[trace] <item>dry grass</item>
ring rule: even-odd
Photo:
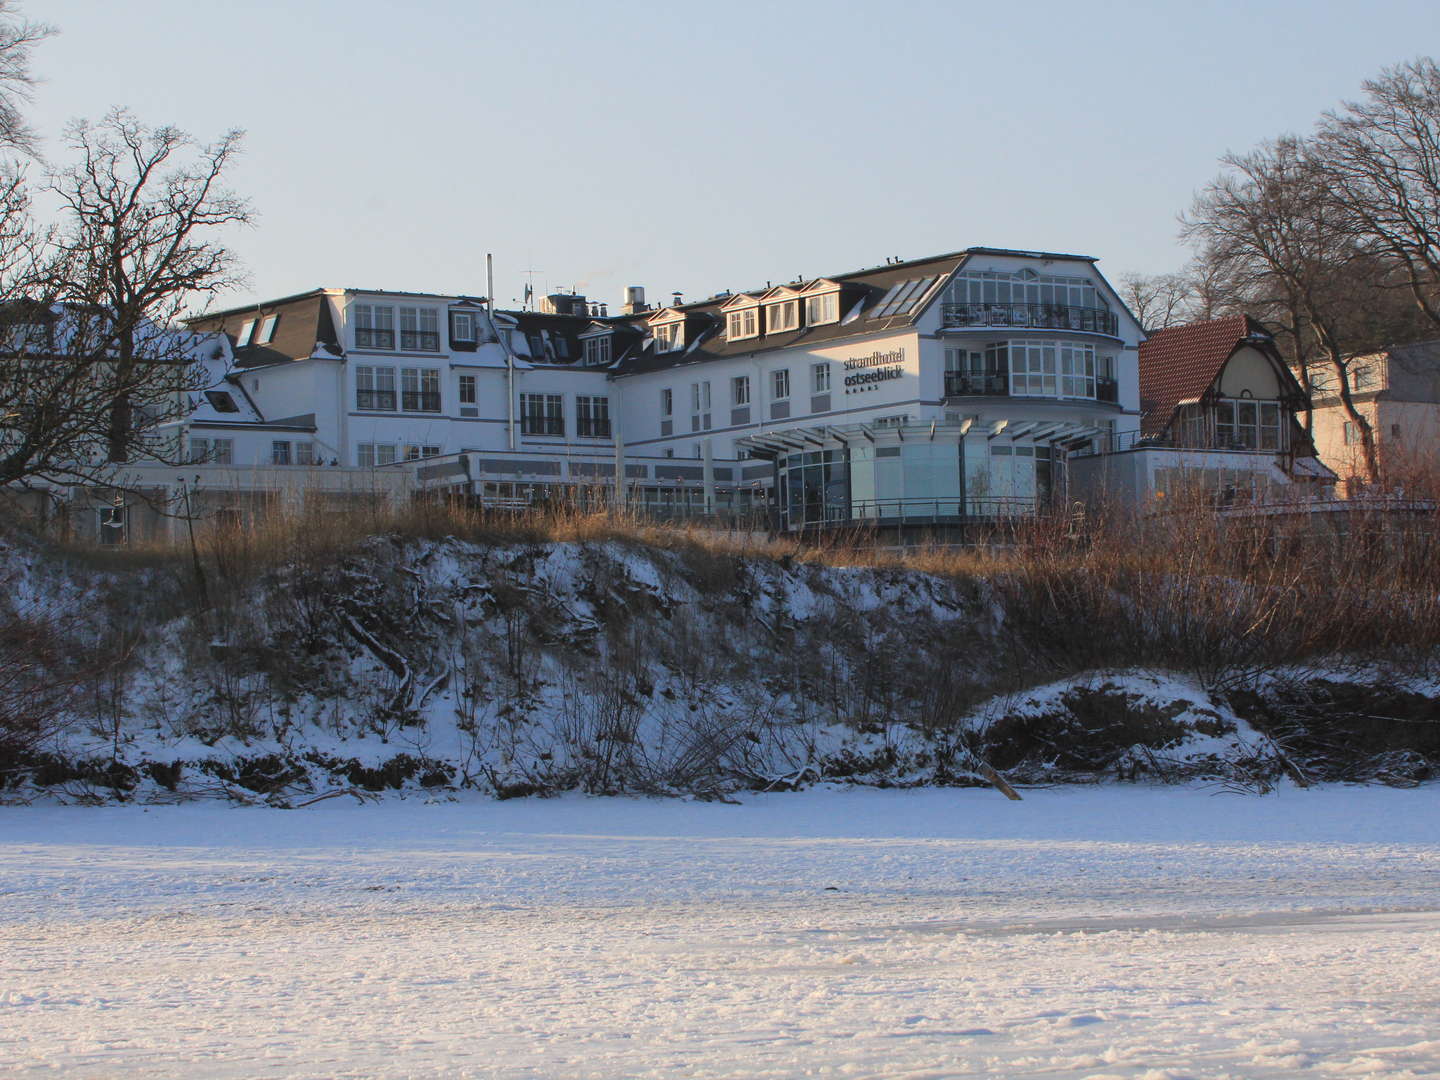
[[[630,513],[555,505],[543,514],[502,512],[436,500],[396,508],[271,514],[252,526],[197,529],[195,551],[187,540],[120,551],[70,550],[69,556],[109,570],[168,565],[179,580],[196,579],[194,599],[204,606],[240,597],[258,575],[277,565],[329,563],[368,537],[382,534],[405,539],[457,539],[484,544],[610,542],[677,552],[701,591],[723,591],[733,580],[738,559],[917,571],[985,585],[1006,613],[1004,631],[1014,664],[1034,672],[1061,673],[1099,666],[1153,664],[1194,671],[1216,682],[1235,682],[1274,666],[1335,654],[1424,662],[1440,642],[1440,532],[1434,512],[1352,510],[1342,516],[1300,515],[1289,517],[1225,515],[1203,505],[1174,506],[1164,516],[1141,516],[1123,510],[1038,520],[958,545],[934,541],[903,548],[878,546],[864,532],[800,539],[690,525],[662,525]]]

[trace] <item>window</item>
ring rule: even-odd
[[[1352,421],[1345,421],[1343,428],[1343,436],[1344,444],[1348,446],[1360,445],[1362,442],[1358,426]]]
[[[839,318],[838,309],[839,294],[835,292],[828,292],[823,294],[807,297],[805,301],[805,317],[806,325],[813,326],[836,322]]]
[[[397,407],[394,367],[360,366],[356,367],[357,409],[371,411],[394,411]]]
[[[1024,396],[1058,396],[1057,345],[1052,342],[1037,342],[1015,341],[1008,343],[1010,368],[1010,390],[1013,395]]]
[[[821,362],[812,365],[812,392],[816,394],[828,393],[831,388],[831,375],[829,363]]]
[[[357,348],[393,349],[395,344],[394,335],[394,309],[389,306],[362,303],[355,305],[355,339]]]
[[[1061,343],[1059,347],[1062,396],[1092,398],[1096,397],[1096,360],[1093,346]]]
[[[779,369],[771,372],[772,384],[772,398],[776,400],[787,399],[790,395],[790,374],[788,369]]]
[[[565,435],[563,404],[563,396],[555,394],[521,393],[520,397],[522,433],[526,435],[538,435],[561,436]]]
[[[240,410],[229,391],[204,391],[205,398],[217,413],[238,413]]]
[[[653,333],[657,352],[667,352],[678,351],[684,347],[683,321],[676,321],[653,327]]]
[[[776,333],[794,330],[798,327],[798,302],[794,301],[771,304],[766,307],[766,333]]]
[[[406,351],[439,351],[438,315],[436,307],[402,306],[399,308],[400,324],[400,349]]]
[[[584,438],[610,438],[611,432],[608,397],[577,396],[576,401],[577,425],[577,436]]]
[[[758,308],[754,306],[731,312],[727,314],[727,339],[732,340],[755,337],[758,333]]]
[[[711,404],[711,382],[707,380],[691,384],[691,401],[692,407],[691,432],[710,430],[712,425]]]
[[[916,305],[938,278],[938,274],[927,277],[902,281],[891,287],[871,314],[871,318],[876,318],[910,314]]]
[[[461,375],[458,380],[459,386],[459,402],[463,405],[470,404],[470,406],[477,403],[476,377],[472,375]]]
[[[254,318],[244,322],[237,336],[237,347],[244,347],[251,344],[257,322]]]
[[[311,466],[315,464],[314,445],[311,441],[297,441],[294,445],[295,454],[294,461],[296,465],[305,466]]]
[[[673,447],[664,449],[662,455],[664,458],[671,459],[675,458],[675,452]]]
[[[1353,375],[1354,391],[1359,392],[1369,392],[1377,389],[1379,385],[1378,371],[1373,363],[1359,364],[1354,368]]]
[[[204,438],[194,437],[190,443],[190,463],[228,465],[233,464],[233,439],[225,438]]]
[[[402,382],[402,410],[406,412],[432,412],[437,413],[441,411],[441,400],[438,370],[405,368],[401,370]]]
[[[1278,403],[1257,401],[1252,399],[1222,399],[1215,404],[1216,440],[1218,449],[1277,450],[1282,448],[1281,413]]]
[[[660,409],[662,417],[669,417],[673,415],[673,389],[665,388],[660,391]]]
[[[265,344],[273,342],[278,325],[279,315],[271,315],[265,318],[260,330],[258,341]]]
[[[611,340],[609,335],[584,339],[584,363],[589,366],[601,366],[608,365],[611,361]]]
[[[392,444],[362,443],[358,445],[357,462],[360,467],[373,467],[392,464],[396,461],[396,447]]]
[[[745,375],[731,378],[732,402],[733,406],[744,406],[750,404],[750,378]]]
[[[475,326],[475,315],[470,312],[452,312],[450,317],[451,325],[451,339],[456,342],[473,343],[477,340]]]
[[[292,463],[291,452],[291,442],[277,440],[272,442],[272,457],[271,464],[279,466],[287,466]]]

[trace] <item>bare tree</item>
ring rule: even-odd
[[[98,125],[75,124],[68,133],[77,163],[51,174],[48,186],[64,210],[54,233],[38,235],[25,219],[22,191],[17,189],[13,239],[0,254],[0,266],[13,265],[0,310],[0,399],[7,405],[0,431],[0,484],[28,483],[38,479],[107,482],[121,463],[140,460],[175,461],[179,442],[156,438],[156,427],[187,416],[201,377],[196,336],[177,328],[178,317],[239,280],[235,258],[216,234],[221,228],[250,220],[248,204],[223,187],[223,174],[239,148],[240,133],[229,132],[213,145],[199,146],[176,128],[148,128],[125,111],[115,111]]]
[[[1325,114],[1319,123],[1313,151],[1335,201],[1348,215],[1347,225],[1370,249],[1393,267],[1396,279],[1431,323],[1440,327],[1440,68],[1433,59],[1426,57],[1385,69],[1379,77],[1363,83],[1364,97]]]
[[[34,156],[36,149],[36,135],[23,116],[22,107],[27,103],[36,80],[31,71],[31,53],[34,45],[55,33],[52,27],[26,19],[20,15],[19,8],[12,0],[0,0],[0,146]]]
[[[1395,320],[1383,286],[1388,267],[1353,233],[1346,210],[1333,199],[1324,170],[1305,141],[1285,136],[1247,154],[1223,157],[1224,172],[1202,190],[1184,219],[1184,235],[1198,244],[1239,298],[1267,305],[1271,316],[1292,339],[1308,385],[1308,364],[1318,359],[1331,372],[1344,412],[1359,434],[1368,480],[1380,479],[1373,426],[1355,404],[1352,367],[1357,356],[1375,350],[1394,338]]]
[[[1193,298],[1191,284],[1186,275],[1179,273],[1148,275],[1128,272],[1119,279],[1121,298],[1146,331],[1165,329],[1189,321]]]

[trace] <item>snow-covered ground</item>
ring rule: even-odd
[[[689,1076],[1402,1077],[1440,1074],[1440,789],[1331,788],[1255,798],[1197,789],[1107,787],[1032,791],[1017,805],[988,790],[835,790],[746,798],[741,805],[598,799],[321,804],[293,812],[219,806],[0,809],[0,1073],[8,1076],[601,1077]]]

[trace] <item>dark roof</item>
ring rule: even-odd
[[[1275,353],[1273,338],[1255,319],[1243,314],[1156,331],[1139,347],[1139,376],[1143,435],[1159,434],[1167,427],[1179,403],[1200,399],[1215,381],[1234,352],[1242,345],[1254,345]]]
[[[694,363],[798,345],[812,346],[862,335],[899,329],[912,325],[934,293],[934,289],[970,257],[966,251],[827,276],[813,280],[833,280],[841,285],[839,322],[801,327],[794,331],[731,341],[725,338],[723,306],[742,293],[728,294],[678,307],[686,317],[686,349],[671,353],[656,353],[651,345],[633,348],[622,354],[617,374],[639,374]],[[933,277],[919,298],[906,313],[874,318],[878,307],[894,285]],[[611,321],[638,325],[654,311],[631,316],[612,317]],[[808,282],[782,283],[797,290],[804,289]],[[743,290],[744,295],[759,295],[763,290]]]
[[[189,320],[191,329],[226,333],[230,338],[233,347],[245,323],[256,319],[256,335],[267,316],[277,315],[274,341],[235,348],[235,367],[243,369],[286,363],[311,356],[317,344],[323,345],[339,359],[341,352],[329,302],[323,289],[308,293]]]

